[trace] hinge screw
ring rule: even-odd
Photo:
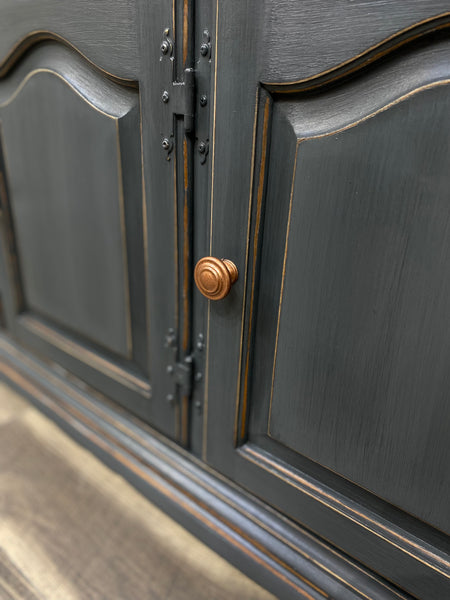
[[[166,370],[167,374],[172,375],[174,371],[174,367],[172,365],[168,365],[166,368]]]
[[[175,398],[173,394],[167,394],[166,399],[167,402],[171,404],[174,402]]]
[[[170,147],[170,142],[168,138],[164,138],[162,141],[162,148],[166,150],[168,150]]]
[[[210,48],[210,44],[203,42],[200,47],[200,52],[202,56],[207,56],[209,53]]]
[[[202,379],[202,374],[201,372],[197,372],[195,375],[195,380],[196,382],[200,382]]]
[[[198,151],[200,154],[204,154],[206,151],[206,146],[205,142],[200,142],[198,146]]]
[[[168,41],[164,40],[161,44],[160,49],[162,54],[167,54],[170,48],[170,45]]]
[[[167,90],[164,90],[162,94],[162,100],[164,103],[168,103],[169,99],[169,94]]]
[[[175,347],[176,343],[176,337],[175,332],[173,328],[170,328],[167,333],[165,337],[165,341],[164,346],[167,348],[171,348]],[[166,137],[163,141],[163,148],[164,146],[164,141],[166,140],[169,142]]]
[[[200,104],[203,108],[204,107],[207,105],[207,97],[206,95],[202,95],[200,98]]]

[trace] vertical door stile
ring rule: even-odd
[[[187,113],[192,103],[193,88],[189,87],[191,71],[194,67],[194,6],[195,0],[178,0],[178,22],[182,23],[182,27],[176,27],[181,34],[181,60],[178,64],[182,66],[182,73],[177,72],[177,79],[184,77],[187,103],[186,110],[183,120],[178,120],[177,126],[179,130],[180,143],[177,149],[179,170],[177,196],[178,211],[179,257],[180,296],[179,301],[179,363],[185,364],[186,358],[188,366],[192,350],[192,277],[193,197],[194,191],[193,168],[194,133],[190,123],[191,117]],[[180,390],[180,442],[186,447],[189,443],[189,425],[190,381],[187,388]],[[193,376],[189,368],[186,376]]]

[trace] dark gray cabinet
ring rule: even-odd
[[[155,2],[38,2],[23,10],[8,1],[2,6],[0,104],[1,294],[4,330],[0,343],[1,373],[80,439],[199,535],[283,598],[445,598],[450,593],[449,532],[450,245],[448,240],[450,173],[450,18],[446,2],[287,2]],[[194,286],[194,265],[206,256],[233,261],[240,275],[225,298],[212,302]]]

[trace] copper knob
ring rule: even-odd
[[[200,292],[207,298],[211,300],[219,300],[224,298],[230,291],[232,285],[238,278],[238,272],[237,268],[233,262],[227,259],[220,259],[213,257],[205,257],[199,260],[195,268],[194,275],[195,282]]]

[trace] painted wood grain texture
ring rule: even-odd
[[[448,451],[446,386],[447,357],[446,324],[446,234],[448,174],[448,41],[444,38],[397,57],[352,82],[311,98],[277,96],[272,146],[298,138],[290,209],[278,199],[292,190],[282,189],[277,152],[272,153],[272,171],[263,261],[275,261],[277,271],[286,271],[283,281],[261,279],[266,296],[280,286],[282,290],[279,333],[266,323],[259,328],[266,332],[260,341],[270,353],[270,337],[276,335],[277,355],[271,382],[256,367],[255,394],[262,397],[270,388],[271,408],[255,407],[254,422],[279,441],[445,531],[449,526],[448,496],[450,483],[443,462]],[[289,236],[285,263],[276,262],[274,249],[280,225]],[[265,356],[258,348],[258,359],[261,364]]]
[[[123,188],[118,122],[115,117],[95,110],[68,85],[66,78],[61,79],[52,72],[42,72],[38,68],[21,81],[13,96],[4,101],[0,111],[8,179],[26,307],[47,317],[116,354],[127,357],[131,355],[131,327]],[[130,96],[125,115],[134,108],[137,99]]]
[[[243,335],[237,324],[252,295],[251,285],[244,286],[247,260],[249,221],[255,214],[257,178],[261,170],[262,102],[257,107],[256,143],[252,144],[257,83],[291,82],[318,74],[366,52],[395,33],[398,43],[414,35],[399,33],[412,25],[425,32],[423,21],[448,10],[448,3],[394,3],[374,2],[299,3],[267,2],[253,27],[248,25],[249,6],[242,3],[218,4],[215,143],[214,148],[210,246],[214,254],[236,258],[241,277],[223,304],[209,306],[209,357],[205,457],[215,467],[261,497],[384,575],[415,596],[440,598],[448,585],[448,562],[443,577],[433,574],[434,563],[415,559],[370,528],[356,530],[353,523],[311,500],[308,489],[292,484],[303,473],[319,486],[341,491],[362,515],[367,508],[405,528],[402,539],[412,544],[415,534],[449,552],[442,534],[394,508],[394,503],[447,531],[449,514],[442,491],[447,443],[441,416],[449,417],[446,403],[445,334],[439,331],[439,319],[446,323],[444,282],[446,187],[448,183],[448,93],[442,85],[439,101],[424,93],[424,106],[406,102],[379,115],[386,120],[384,139],[373,120],[341,134],[353,137],[345,148],[330,150],[341,143],[335,131],[354,123],[423,85],[440,84],[448,77],[448,43],[435,34],[400,47],[371,67],[363,58],[350,79],[303,95],[292,93],[300,86],[264,86],[272,95],[274,102],[263,227],[257,296],[253,375],[248,402],[250,417],[245,439],[251,443],[238,451],[233,443],[237,415],[244,402],[239,387],[242,374]],[[437,239],[424,224],[422,233],[437,258],[433,269],[408,282],[412,303],[393,294],[403,279],[398,268],[388,281],[389,270],[402,265],[401,248],[369,244],[370,228],[384,230],[392,243],[398,220],[396,210],[406,217],[404,233],[415,240],[406,253],[406,273],[413,274],[408,251],[425,252],[419,234],[423,209],[440,232]],[[371,385],[372,395],[350,397],[357,377],[348,364],[349,342],[361,370],[367,374],[369,336],[352,337],[351,314],[371,302],[375,286],[387,311],[399,309],[388,327],[372,329],[379,346],[370,382],[360,375],[362,385]],[[272,430],[278,442],[266,435],[274,351],[291,188],[293,192],[291,234],[297,253],[289,246],[285,267],[291,278],[289,313],[284,315],[277,345],[289,369],[276,364]],[[338,410],[332,393],[319,409],[313,392],[341,367],[342,371],[340,394],[355,410]],[[383,397],[383,382],[389,385],[385,362],[391,360],[392,385],[398,376],[395,393],[377,404],[387,430],[377,436],[375,397]],[[405,389],[420,378],[418,371],[408,380],[406,365],[401,375],[395,371],[403,360],[424,375],[422,390],[407,388],[419,395],[412,401]],[[359,488],[332,473],[332,468],[346,476],[354,467],[360,471]],[[427,300],[431,294],[443,299],[442,311],[433,315]],[[334,344],[336,351],[328,372],[318,364]],[[316,219],[324,192],[329,198],[324,219]],[[301,142],[296,156],[297,139],[330,133],[324,140]],[[380,349],[384,342],[401,354],[395,358]],[[435,390],[435,404],[429,400],[425,382],[427,367],[429,388]],[[361,234],[352,228],[352,215],[360,215]],[[230,382],[237,382],[234,406],[230,406]],[[436,350],[443,362],[435,365],[432,329],[436,334]],[[345,273],[345,263],[362,260],[360,272],[353,266]],[[300,274],[309,272],[311,298]],[[310,380],[299,392],[306,364]],[[323,262],[312,260],[311,245],[315,247]],[[332,419],[340,423],[333,436],[329,431]],[[363,441],[368,429],[372,429],[370,446]],[[314,446],[316,463],[307,459]],[[441,369],[439,385],[435,379],[435,369]],[[384,448],[377,462],[372,453]],[[255,458],[257,446],[265,458]],[[364,245],[362,253],[352,235]],[[335,298],[327,291],[335,284]],[[440,123],[443,133],[433,136]],[[370,271],[376,281],[368,285]],[[390,506],[374,494],[388,498]],[[306,308],[303,293],[311,300]],[[335,468],[338,461],[347,473]],[[359,287],[353,289],[353,273]],[[303,355],[293,356],[301,346]],[[341,199],[333,204],[334,193]],[[436,463],[428,473],[427,464]]]
[[[4,64],[13,50],[18,46],[20,50],[29,46],[26,38],[35,32],[35,37],[39,37],[39,32],[48,33],[56,37],[60,36],[70,44],[74,46],[91,61],[99,67],[119,77],[132,80],[138,78],[140,64],[136,23],[136,2],[132,0],[115,0],[77,1],[41,0],[37,2],[28,0],[18,3],[13,0],[5,0],[0,4],[1,19],[0,64]]]
[[[405,33],[405,38],[421,31],[417,24],[423,23],[423,30],[432,30],[437,16],[444,15],[443,22],[449,22],[449,4],[445,0],[397,2],[393,3],[385,0],[359,0],[351,2],[344,0],[312,2],[306,7],[304,2],[295,2],[291,0],[266,0],[262,9],[258,9],[258,46],[260,50],[258,61],[258,75],[263,82],[287,82],[305,79],[334,68],[356,57],[393,36],[397,36],[397,42],[401,40],[400,32],[409,28],[415,28],[414,34]]]
[[[74,442],[3,383],[0,389],[0,595],[3,600],[80,600],[89,599],[122,600],[229,599],[268,600],[273,597],[214,553],[147,501],[127,483]]]
[[[17,257],[22,303],[9,311],[9,326],[20,336],[69,370],[73,370],[135,413],[148,419],[150,395],[146,295],[147,274],[144,267],[144,235],[139,93],[136,88],[125,86],[99,72],[80,54],[56,41],[39,41],[20,59],[7,77],[0,81],[0,95],[4,165],[5,199],[12,217],[3,235],[14,241],[13,255]],[[43,322],[29,328],[30,321],[17,319],[17,312],[26,310]]]
[[[281,313],[269,433],[286,445],[332,469],[439,528],[450,531],[448,498],[450,493],[450,479],[444,462],[448,452],[448,399],[450,347],[448,341],[450,291],[447,273],[450,260],[447,224],[450,218],[448,166],[450,159],[448,143],[450,100],[448,85],[423,92],[342,133],[299,143]]]
[[[435,524],[443,524],[445,506],[429,499],[441,490],[439,454],[431,470],[423,463],[415,482],[411,463],[402,468],[404,453],[422,450],[432,457],[434,441],[445,438],[440,419],[446,381],[443,364],[432,358],[438,350],[446,351],[445,333],[437,328],[447,317],[446,306],[428,301],[438,286],[445,292],[446,239],[444,191],[435,190],[438,202],[427,202],[404,175],[410,169],[417,179],[422,155],[430,176],[418,182],[421,190],[433,185],[444,166],[433,142],[448,149],[438,125],[441,100],[416,109],[394,107],[375,120],[326,139],[307,142],[297,153],[297,137],[327,133],[351,123],[417,87],[443,78],[449,60],[437,39],[410,44],[366,74],[332,90],[324,89],[304,103],[299,96],[276,97],[275,122],[265,130],[271,146],[263,149],[259,101],[268,90],[256,92],[261,82],[282,84],[312,77],[349,61],[362,67],[379,52],[448,23],[448,2],[410,0],[403,2],[360,0],[353,2],[227,1],[208,4],[202,21],[200,11],[207,3],[198,0],[196,17],[199,33],[206,25],[212,32],[211,88],[206,90],[211,111],[210,149],[203,176],[204,190],[211,181],[211,191],[201,203],[196,196],[195,252],[230,257],[242,275],[225,301],[209,306],[197,296],[193,310],[198,328],[207,336],[203,456],[210,464],[269,503],[413,595],[441,600],[445,582],[442,535],[327,471],[331,468]],[[163,346],[168,327],[177,327],[183,290],[178,285],[179,245],[177,187],[181,185],[182,165],[175,151],[170,162],[161,150],[163,114],[161,91],[166,84],[158,56],[162,30],[168,26],[182,49],[179,3],[138,1],[60,2],[49,0],[18,3],[2,2],[0,53],[4,75],[14,63],[17,69],[42,51],[35,44],[19,65],[20,39],[32,30],[48,30],[75,46],[101,69],[138,81],[142,109],[139,134],[129,133],[120,150],[140,142],[142,173],[142,243],[146,257],[135,253],[130,262],[141,261],[149,279],[135,276],[129,287],[147,298],[132,304],[141,321],[133,320],[133,334],[141,332],[142,370],[151,372],[154,401],[140,406],[146,419],[161,431],[179,439],[177,407],[163,401],[173,385],[165,368],[174,354]],[[240,408],[239,397],[243,336],[242,316],[256,314],[255,376],[249,388],[250,429],[240,428],[255,444],[237,452],[234,442]],[[98,389],[132,409],[135,401],[114,379],[85,364],[81,370],[74,357],[61,357],[52,345],[41,342],[33,345],[43,356],[64,364]],[[58,66],[93,103],[120,106],[120,99],[109,91],[107,78],[97,76],[95,86],[83,78],[83,66],[63,59]],[[280,314],[279,360],[276,365],[271,430],[279,442],[266,437],[273,354],[283,265],[286,269],[285,292],[290,300]],[[328,484],[333,501],[341,494],[343,508],[361,512],[363,524],[291,484],[312,472],[323,500]],[[244,274],[258,257],[246,255],[249,248],[259,251],[259,242],[249,243],[257,189],[263,251],[261,277]],[[417,407],[425,392],[422,381],[406,380],[407,365],[439,382],[428,387],[433,400]],[[427,254],[419,270],[414,265],[425,238],[440,256],[434,263]],[[405,537],[395,543],[380,533],[382,519],[393,527]],[[419,124],[414,139],[415,115],[424,111],[434,123],[429,131]],[[286,262],[283,257],[289,213],[292,227]],[[293,397],[292,392],[307,369],[309,383]],[[110,531],[131,554],[122,528]],[[394,203],[376,195],[378,187],[394,195]],[[297,301],[308,275],[310,296]],[[54,554],[67,547],[64,539],[46,552]],[[421,322],[421,336],[414,337],[411,322]],[[269,174],[269,192],[264,202],[264,172]],[[5,89],[15,80],[13,71],[2,80]],[[399,490],[398,480],[410,486],[410,496]],[[376,312],[363,313],[376,296]],[[378,376],[363,360],[377,362]],[[415,204],[398,202],[404,196],[415,198]],[[329,408],[329,396],[339,397],[339,403]],[[256,298],[255,310],[248,310],[248,299]],[[383,284],[374,290],[372,273]],[[388,236],[389,246],[384,245],[380,231]],[[257,454],[263,445],[266,463]],[[323,464],[312,466],[306,455]],[[124,560],[130,574],[136,566]],[[336,364],[346,377],[337,378]],[[333,200],[333,191],[347,202]],[[438,347],[429,340],[435,331]],[[408,437],[414,429],[418,444]],[[287,473],[280,477],[282,460]],[[20,337],[27,346],[32,337]],[[161,598],[173,592],[165,587]],[[18,42],[16,55],[8,55]]]

